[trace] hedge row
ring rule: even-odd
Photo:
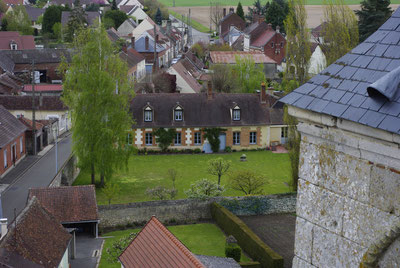
[[[283,258],[264,243],[247,225],[236,216],[228,210],[215,202],[211,204],[211,214],[213,218],[221,229],[228,235],[233,235],[236,239],[243,250],[254,260],[259,261],[262,267],[275,268],[283,268]]]

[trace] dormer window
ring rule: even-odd
[[[13,50],[17,50],[18,48],[17,44],[13,41],[11,41],[10,45],[10,49]]]
[[[241,116],[240,111],[240,109],[237,105],[233,110],[233,115],[232,119],[235,121],[240,121]]]
[[[144,110],[144,121],[147,122],[152,122],[153,120],[153,111],[151,107],[149,106],[147,106]]]
[[[174,120],[177,121],[182,121],[183,119],[183,110],[181,106],[177,105],[174,110]]]

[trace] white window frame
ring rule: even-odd
[[[13,50],[17,50],[18,49],[18,45],[16,43],[12,43],[10,46],[10,49]]]
[[[7,149],[4,149],[3,153],[4,151],[3,155],[4,159],[4,168],[7,168],[8,167],[7,158]]]
[[[174,139],[174,145],[178,146],[182,144],[182,136],[181,132],[177,132]],[[178,141],[179,139],[179,143]]]
[[[282,127],[281,130],[281,138],[288,138],[288,127]]]
[[[241,116],[240,112],[241,110],[237,108],[236,107],[233,111],[233,120],[236,121],[240,121]]]
[[[20,137],[20,154],[24,153],[23,152],[23,137]]]
[[[153,144],[153,136],[151,132],[147,132],[146,134],[145,132],[145,145],[150,146],[154,145]]]
[[[145,110],[144,113],[144,121],[147,122],[152,122],[153,120],[153,111],[151,110]]]
[[[195,132],[194,135],[194,145],[201,145],[202,143],[202,139],[201,132]]]
[[[257,132],[250,132],[250,136],[249,134],[250,139],[249,143],[252,144],[257,144]]]
[[[174,120],[177,121],[183,121],[183,110],[175,109],[174,112]]]
[[[240,145],[240,132],[233,132],[233,145]]]

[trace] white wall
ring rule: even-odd
[[[319,73],[326,68],[326,58],[321,49],[318,45],[314,52],[311,56],[310,60],[309,73],[314,75]]]
[[[68,256],[69,256],[68,252],[68,248],[67,248],[59,265],[58,268],[69,268],[69,261]]]

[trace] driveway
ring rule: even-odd
[[[71,260],[71,268],[96,268],[97,264],[100,260],[102,247],[104,239],[102,238],[94,238],[93,236],[85,234],[77,234],[76,239],[76,254],[75,259]]]

